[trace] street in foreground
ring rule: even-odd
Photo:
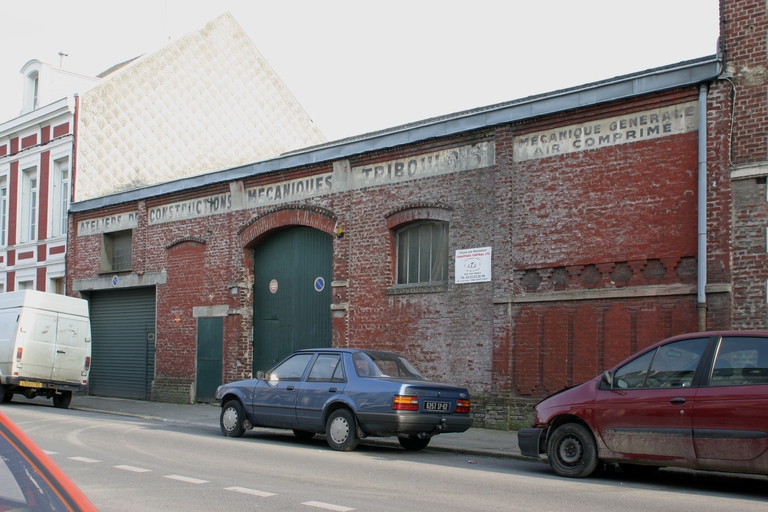
[[[217,424],[205,427],[72,410],[63,410],[38,403],[20,401],[2,405],[2,410],[27,432],[65,471],[101,511],[142,510],[213,510],[217,509],[268,510],[462,511],[521,510],[615,511],[668,510],[701,512],[726,510],[763,511],[768,503],[765,477],[665,470],[644,479],[617,473],[599,473],[582,481],[556,477],[545,464],[507,459],[478,457],[435,451],[408,452],[397,447],[361,444],[355,452],[335,452],[319,437],[307,441],[272,431],[254,430],[237,439],[222,437]]]

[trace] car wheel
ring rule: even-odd
[[[398,440],[400,444],[405,450],[412,451],[418,451],[423,449],[427,447],[429,443],[431,438],[422,439],[415,436],[410,436],[408,437],[399,437]]]
[[[314,437],[315,433],[313,432],[301,430],[293,429],[294,436],[300,439],[309,439],[313,437]]]
[[[223,434],[228,437],[240,437],[244,434],[245,430],[242,424],[244,419],[245,419],[243,407],[239,400],[234,399],[228,401],[222,406],[222,410],[220,416],[220,428]]]
[[[579,478],[587,477],[593,473],[597,467],[598,463],[596,444],[590,431],[582,425],[575,423],[567,423],[557,428],[552,434],[548,442],[547,454],[551,466],[555,473],[561,476]]]
[[[63,408],[65,409],[69,407],[72,399],[72,391],[64,391],[63,393],[57,394],[53,396],[53,401],[54,407],[59,408]]]
[[[330,447],[335,450],[342,451],[351,451],[356,447],[359,441],[356,430],[356,424],[353,414],[347,409],[342,408],[333,412],[328,419],[326,426],[326,439]]]
[[[658,466],[653,466],[623,463],[619,463],[619,466],[623,472],[629,474],[633,475],[642,476],[650,475],[654,473],[661,468]]]

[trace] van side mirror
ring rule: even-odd
[[[266,375],[267,374],[263,371],[260,370],[256,372],[256,378],[259,380],[267,380]]]
[[[606,371],[601,375],[601,379],[603,383],[607,385],[611,389],[613,389],[613,376],[610,371]]]

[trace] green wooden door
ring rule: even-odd
[[[332,236],[315,229],[306,227],[297,227],[282,231],[271,237],[256,249],[254,255],[254,329],[253,346],[254,356],[253,371],[266,370],[297,349],[331,346],[331,318]]]
[[[223,317],[213,317],[209,318],[198,318],[197,345],[197,367],[196,402],[215,402],[215,392],[218,386],[222,384],[222,353]]]

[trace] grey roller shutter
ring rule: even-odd
[[[152,380],[154,376],[155,348],[154,342],[156,319],[155,288],[130,288],[125,289],[93,292],[90,297],[90,312],[93,344],[89,391],[90,395],[137,399],[150,399]]]

